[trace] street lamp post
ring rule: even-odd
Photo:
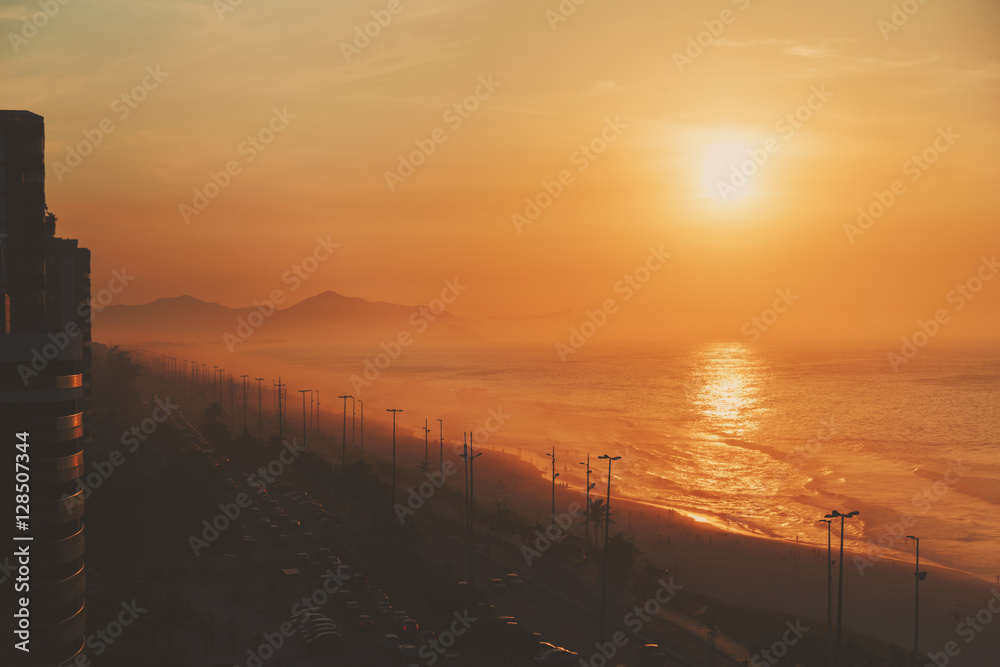
[[[363,409],[364,405],[364,401],[359,399],[358,401],[360,405],[360,440],[359,445],[363,458],[363,436],[364,428],[363,430],[364,420]]]
[[[827,559],[828,571],[828,578],[827,623],[827,664],[829,665],[832,660],[832,562],[832,519],[822,519],[819,521],[828,525],[828,555]]]
[[[609,528],[611,519],[610,506],[611,470],[613,461],[620,460],[621,456],[612,457],[608,455],[600,455],[598,459],[607,459],[609,466],[606,501],[604,510],[606,514],[605,523],[605,540],[601,606],[600,623],[600,642],[603,644],[605,636],[605,618],[606,602],[608,567],[608,558]]]
[[[343,417],[342,447],[342,466],[346,466],[346,402],[347,398],[354,398],[350,395],[337,396],[344,400]]]
[[[926,578],[928,572],[921,572],[919,568],[919,538],[908,534],[905,539],[911,539],[915,541],[916,545],[915,572],[915,604],[914,627],[914,654],[913,661],[914,667],[918,667],[919,663],[919,651],[918,647],[919,643],[919,582]]]
[[[555,498],[555,486],[556,478],[560,475],[555,470],[556,457],[555,456],[553,446],[551,454],[547,453],[544,455],[552,457],[552,490],[551,525],[555,525],[556,521]]]
[[[424,463],[425,473],[429,467],[428,448],[428,435],[430,430],[428,426],[428,421],[425,417],[425,426],[423,430],[425,431],[425,459]]]
[[[590,475],[593,472],[589,465],[590,456],[588,452],[587,461],[585,462],[580,462],[580,465],[584,465],[586,468],[586,513],[585,517],[586,535],[585,545],[587,550],[589,551],[589,535],[590,513],[590,491],[597,483],[592,484],[590,481]]]
[[[440,425],[439,456],[440,456],[439,467],[439,471],[443,476],[443,420],[439,418],[435,421],[438,421]]]
[[[472,438],[470,432],[469,443],[469,545],[469,580],[472,584],[474,580],[474,521],[475,517],[474,512],[474,460],[483,454],[481,453],[472,454]]]
[[[836,667],[840,667],[840,656],[842,632],[842,612],[843,590],[843,567],[844,523],[845,519],[859,515],[859,511],[853,511],[845,514],[835,510],[824,517],[828,519],[833,519],[837,517],[841,518],[840,545],[839,568],[838,601],[838,610],[837,629],[835,653],[835,658],[834,662]]]
[[[385,410],[393,413],[392,451],[392,493],[393,501],[395,504],[396,498],[396,413],[404,411],[401,409],[387,409]]]
[[[306,402],[305,404],[306,393],[312,391],[307,389],[297,390],[302,394],[303,404],[302,402],[303,420],[303,447],[306,447],[307,442],[306,437],[307,432],[306,417]]]
[[[244,432],[247,432],[247,383],[249,376],[248,374],[244,374],[240,376],[243,381],[243,396],[244,418]]]
[[[263,445],[262,432],[262,406],[261,381],[265,378],[259,377],[254,379],[258,382],[258,438]]]

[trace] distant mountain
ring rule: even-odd
[[[383,302],[373,302],[328,291],[272,312],[257,307],[233,308],[187,296],[170,297],[139,305],[111,305],[94,316],[93,335],[95,340],[114,344],[161,343],[224,343],[224,334],[241,337],[251,332],[248,342],[319,340],[335,342],[391,341],[404,331],[434,340],[468,340],[477,338],[472,322],[446,312],[435,315],[424,306],[407,306]]]

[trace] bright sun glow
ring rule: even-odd
[[[755,147],[752,143],[736,140],[721,140],[707,146],[704,154],[702,182],[704,196],[720,202],[733,202],[745,199],[753,194],[753,178],[757,165],[752,163],[751,152]],[[751,176],[745,176],[749,172]],[[750,165],[745,164],[749,161]]]

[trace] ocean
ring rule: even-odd
[[[366,418],[385,419],[385,407],[401,407],[400,430],[421,435],[425,416],[438,434],[436,419],[444,418],[445,440],[461,440],[461,431],[478,431],[483,445],[517,453],[548,473],[551,460],[542,454],[555,446],[559,481],[584,488],[584,460],[589,452],[599,489],[607,480],[597,455],[623,456],[613,470],[613,494],[675,509],[719,526],[765,536],[826,546],[826,526],[817,521],[832,510],[861,512],[845,529],[848,548],[911,560],[913,548],[905,534],[921,537],[921,558],[993,580],[1000,574],[1000,417],[1000,350],[923,349],[895,373],[883,349],[782,350],[738,343],[682,347],[585,347],[564,363],[550,346],[463,345],[407,348],[383,368],[377,368],[379,348],[268,348],[265,356],[332,397],[347,391],[366,402]],[[502,427],[488,432],[490,409],[505,416]],[[326,399],[325,409],[341,414],[341,401]],[[373,361],[364,385],[365,360]]]

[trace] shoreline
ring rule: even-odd
[[[826,622],[827,575],[825,546],[758,535],[719,526],[679,510],[612,494],[612,530],[632,537],[642,556],[673,574],[684,587],[729,606],[778,612],[793,621],[798,618]],[[863,634],[871,634],[873,628],[880,628],[877,640],[911,648],[913,639],[913,562],[887,555],[860,571],[853,558],[865,554],[850,551],[845,543],[844,584],[845,596],[844,627]],[[515,454],[485,446],[478,449],[485,455],[475,466],[476,505],[482,522],[498,500],[527,519],[526,525],[547,525],[552,506],[552,486],[536,466]],[[935,651],[956,638],[955,627],[967,615],[974,615],[1000,586],[970,573],[921,560],[921,569],[929,573],[920,590],[921,646]],[[398,463],[402,473],[399,500],[424,478],[415,468],[423,459],[423,441],[408,435],[396,438]],[[981,638],[951,664],[975,666],[991,655],[1000,654],[1000,633],[991,639]],[[556,485],[556,513],[566,512],[573,503],[585,507],[584,490]],[[463,494],[463,461],[453,453],[454,443],[447,443],[445,460],[457,464],[457,475],[448,482],[456,493]],[[385,461],[391,450],[380,434],[366,441],[366,453]],[[840,567],[833,565],[834,608]],[[832,557],[836,560],[839,550],[835,545]],[[575,534],[584,534],[578,525]]]

